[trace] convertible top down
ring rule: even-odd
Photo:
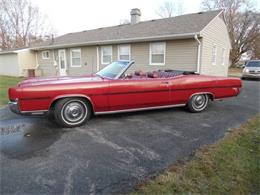
[[[236,78],[229,78],[212,76],[200,75],[193,72],[170,70],[160,70],[146,73],[142,71],[136,71],[133,73],[129,74],[129,68],[135,63],[132,61],[116,61],[107,66],[95,74],[86,76],[66,77],[32,78],[23,81],[16,87],[9,89],[9,106],[12,111],[19,114],[48,114],[53,113],[58,124],[64,127],[72,127],[82,125],[90,118],[92,114],[100,114],[132,111],[181,106],[186,106],[190,112],[200,112],[206,109],[208,104],[209,100],[221,99],[238,95],[241,87],[241,80]]]

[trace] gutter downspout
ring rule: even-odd
[[[39,65],[38,60],[38,51],[34,53],[37,53],[35,54],[35,58],[36,64],[35,65],[35,69],[38,69]]]
[[[200,75],[201,61],[201,42],[198,38],[198,36],[199,35],[195,34],[194,39],[198,42],[198,46],[197,59],[197,69],[196,73],[199,73]]]
[[[99,59],[99,46],[96,47],[97,55],[97,70],[98,72],[100,68]]]

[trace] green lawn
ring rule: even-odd
[[[4,76],[0,76],[0,105],[3,105],[8,103],[8,88],[14,86],[16,86],[19,81],[23,80],[23,78],[14,77]]]
[[[245,124],[238,128],[230,130],[228,134],[221,140],[217,143],[197,151],[192,159],[184,164],[177,165],[172,167],[157,177],[139,185],[133,194],[260,194],[260,168],[259,164],[260,156],[260,116],[258,116],[250,120]]]

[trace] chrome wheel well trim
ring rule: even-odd
[[[39,113],[43,113],[43,114],[48,112],[48,110],[33,110],[31,111],[20,111],[21,114],[30,114]]]
[[[194,93],[190,95],[188,101],[194,96],[197,95],[209,95],[212,97],[209,97],[209,99],[214,100],[215,99],[215,95],[213,93],[209,92],[196,92],[198,93]]]
[[[89,101],[91,107],[93,112],[94,112],[94,105],[90,97],[86,95],[80,94],[67,94],[65,95],[61,95],[57,96],[54,98],[52,100],[49,106],[48,110],[51,110],[53,103],[61,99],[66,98],[74,98],[72,97],[77,98],[83,98],[87,100],[88,101]]]

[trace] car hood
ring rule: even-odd
[[[39,77],[27,79],[23,81],[18,84],[19,87],[29,86],[42,85],[63,84],[67,84],[87,82],[101,82],[104,80],[100,77],[95,75],[88,75],[86,76],[73,76],[55,77]]]

